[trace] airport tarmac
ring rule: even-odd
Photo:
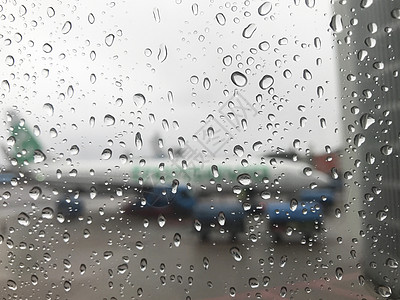
[[[287,239],[278,243],[272,240],[268,232],[266,216],[256,219],[249,217],[246,232],[239,234],[233,242],[228,234],[215,231],[207,242],[201,241],[191,218],[178,219],[174,217],[168,217],[164,220],[148,219],[138,216],[128,216],[122,213],[123,197],[110,198],[101,196],[85,201],[85,211],[81,218],[69,221],[47,211],[43,215],[43,207],[54,207],[53,197],[44,197],[52,191],[42,191],[42,196],[35,200],[28,195],[31,186],[8,188],[10,195],[2,198],[0,258],[0,299],[211,299],[215,300],[232,299],[340,299],[379,299],[363,276],[359,263],[362,259],[361,242],[354,210],[348,207],[339,214],[333,214],[325,219],[322,231],[317,233],[314,240]],[[20,213],[25,213],[29,218],[21,218]]]

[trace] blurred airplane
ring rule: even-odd
[[[253,199],[255,194],[260,201],[278,199],[282,195],[290,195],[291,198],[302,191],[333,187],[333,179],[328,175],[315,169],[309,164],[284,158],[264,157],[257,163],[244,165],[233,159],[218,164],[164,158],[138,158],[137,162],[129,161],[115,161],[103,159],[95,159],[75,161],[65,159],[49,157],[38,138],[29,127],[24,119],[13,113],[7,113],[7,119],[9,123],[7,145],[4,151],[10,162],[9,170],[18,175],[18,180],[24,180],[39,186],[44,185],[57,188],[60,193],[69,194],[74,191],[88,191],[92,199],[101,191],[110,191],[119,195],[132,193],[136,195],[150,194],[149,189],[165,190],[164,194],[176,195],[178,190],[184,188],[190,190],[195,196],[206,193],[210,199],[215,195],[239,195],[246,191],[251,191]],[[150,201],[146,205],[161,206]]]

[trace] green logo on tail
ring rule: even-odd
[[[39,151],[40,152],[41,146],[38,141],[29,129],[29,128],[25,126],[25,123],[21,124],[16,123],[11,127],[13,128],[12,135],[14,137],[15,141],[11,155],[12,158],[15,158],[20,166],[29,163],[33,162],[35,158],[35,153]]]

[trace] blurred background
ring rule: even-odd
[[[331,299],[339,297],[350,299],[398,298],[398,190],[397,65],[400,8],[395,1],[378,2],[370,0],[318,2],[310,0],[282,3],[278,1],[202,2],[173,1],[119,2],[5,2],[0,5],[1,34],[0,103],[3,119],[0,130],[1,154],[0,269],[0,295],[5,299],[80,299],[87,296],[102,299],[249,299]]]

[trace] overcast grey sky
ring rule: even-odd
[[[98,158],[105,147],[113,149],[116,154],[131,152],[138,156],[149,156],[154,146],[154,136],[164,137],[165,148],[178,147],[178,138],[183,137],[189,147],[204,149],[205,142],[213,156],[231,155],[234,145],[241,144],[247,153],[253,153],[252,145],[259,140],[262,144],[259,153],[274,151],[279,147],[288,151],[296,138],[303,149],[309,146],[318,153],[328,144],[334,149],[339,148],[343,138],[340,134],[340,110],[333,38],[328,25],[332,15],[330,4],[323,0],[313,5],[313,1],[283,1],[206,2],[180,1],[105,2],[100,1],[66,2],[43,1],[23,7],[7,3],[2,6],[6,20],[1,23],[3,27],[0,76],[2,81],[0,106],[3,111],[15,105],[30,126],[37,125],[41,130],[40,138],[47,148],[54,148],[56,152],[66,152],[73,145],[79,145],[82,157]],[[231,81],[233,72],[246,73],[247,83],[238,81],[238,86]],[[144,145],[140,151],[134,145],[134,138],[137,132],[141,133]],[[115,125],[105,122],[107,113],[115,117]],[[135,98],[134,94],[142,94],[147,101]],[[238,108],[240,102],[246,110],[246,115]],[[54,106],[54,114],[49,113],[48,104]],[[266,79],[262,89],[259,81],[267,75]],[[193,135],[197,135],[198,141],[193,141]],[[89,122],[92,117],[95,121],[94,125]],[[170,125],[167,132],[165,120]],[[317,96],[317,90],[325,92]],[[154,114],[154,122],[148,117]],[[233,97],[235,89],[239,96]],[[214,133],[206,130],[213,127]]]

